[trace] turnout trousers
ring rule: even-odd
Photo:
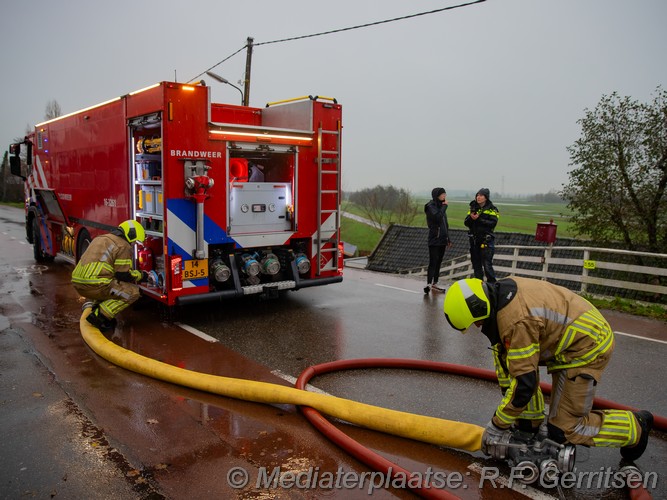
[[[99,303],[100,310],[108,319],[112,319],[119,313],[136,301],[140,296],[139,287],[133,284],[116,280],[112,280],[110,283],[106,284],[85,285],[76,283],[73,284],[78,293],[86,298],[94,300]]]
[[[632,412],[623,410],[593,410],[593,404],[597,383],[609,361],[613,348],[613,344],[608,350],[596,358],[592,363],[575,368],[555,370],[551,371],[552,379],[552,389],[547,422],[550,436],[554,441],[567,442],[578,445],[601,447],[625,447],[637,444],[641,436],[641,428]],[[539,372],[538,375],[538,386],[527,407],[517,419],[531,422],[534,430],[544,418],[545,405],[543,396],[539,386]],[[494,362],[499,384],[504,394],[509,388],[512,380],[494,351]],[[576,329],[576,320],[572,327]]]
[[[552,372],[552,391],[548,419],[550,437],[561,441],[565,440],[573,444],[600,447],[624,447],[636,445],[641,435],[641,428],[632,412],[623,410],[592,410],[597,382],[590,373],[592,369],[601,372],[608,363],[611,351],[597,358],[592,365],[575,370],[560,370]]]

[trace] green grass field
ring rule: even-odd
[[[548,223],[552,219],[558,226],[557,232],[559,237],[573,237],[568,218],[569,211],[565,204],[548,203],[510,202],[494,202],[500,212],[500,216],[496,231],[498,232],[535,233],[537,223]],[[448,220],[451,228],[465,228],[463,221],[468,213],[469,201],[451,200],[448,207]]]
[[[549,203],[513,202],[494,202],[501,214],[496,228],[496,232],[508,232],[534,234],[538,223],[549,222],[552,218],[554,223],[558,225],[557,236],[564,238],[575,237],[568,221],[568,210],[565,204]],[[366,254],[372,251],[383,234],[364,224],[343,216],[341,224],[341,236],[343,240],[357,246],[360,252]],[[454,229],[465,229],[463,222],[468,212],[469,200],[449,200],[448,211],[448,218],[449,226]],[[364,217],[363,211],[352,203],[345,202],[342,207],[343,211]],[[425,227],[425,218],[421,209],[410,225]],[[420,200],[418,205],[422,207],[426,200]]]
[[[346,217],[341,217],[341,239],[346,242],[357,246],[358,250],[361,255],[368,255],[375,247],[381,238],[382,233],[365,224]]]

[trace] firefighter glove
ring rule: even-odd
[[[130,274],[134,281],[137,282],[141,282],[143,278],[143,275],[141,271],[132,269],[134,270],[130,270]]]
[[[482,437],[481,451],[487,455],[497,458],[505,458],[497,455],[504,446],[498,446],[502,443],[508,443],[510,433],[509,429],[499,429],[491,420],[487,425]]]

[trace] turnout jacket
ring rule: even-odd
[[[509,427],[524,411],[535,394],[539,392],[538,365],[546,365],[549,373],[558,370],[567,370],[568,379],[582,374],[599,381],[601,370],[596,368],[595,362],[598,357],[609,356],[613,350],[614,340],[613,333],[608,323],[597,309],[583,298],[567,289],[544,281],[526,278],[514,277],[500,280],[495,288],[497,310],[494,324],[484,324],[483,331],[491,340],[490,331],[498,342],[494,346],[496,357],[496,369],[501,387],[505,389],[504,396],[493,417],[494,424],[502,428]]]
[[[132,247],[124,237],[110,233],[96,237],[81,257],[72,274],[72,283],[84,285],[107,285],[114,279],[121,281],[134,281],[131,274],[132,268]]]

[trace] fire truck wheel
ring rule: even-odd
[[[162,303],[159,309],[160,315],[160,322],[166,322],[170,324],[180,321],[180,308],[177,306],[169,306]]]
[[[89,246],[92,240],[89,233],[86,229],[82,229],[79,234],[77,241],[76,261],[78,262],[83,254]]]
[[[39,225],[37,218],[33,219],[33,247],[34,257],[37,262],[42,263],[49,263],[54,260],[54,256],[50,255],[44,251],[42,247],[40,234]]]

